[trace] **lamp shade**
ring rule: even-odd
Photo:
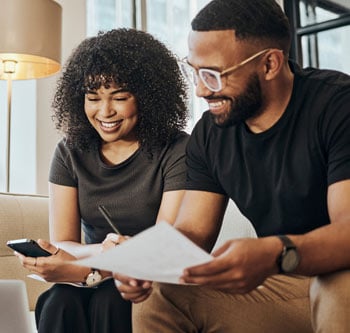
[[[61,53],[61,27],[62,9],[60,5],[52,0],[1,0],[0,11],[0,79],[8,79],[8,75],[11,75],[11,79],[31,79],[44,77],[55,73],[60,70]]]

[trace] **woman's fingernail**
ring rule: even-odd
[[[133,280],[132,279],[129,283],[130,286],[137,287],[137,282]]]

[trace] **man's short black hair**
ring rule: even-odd
[[[228,30],[235,30],[236,38],[240,40],[251,40],[256,42],[260,41],[267,47],[275,47],[283,49],[288,55],[290,44],[290,28],[288,20],[282,9],[275,0],[213,0],[198,13],[192,22],[192,30],[197,31]]]

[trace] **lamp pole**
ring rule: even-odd
[[[7,135],[6,156],[6,192],[10,192],[10,161],[11,141],[11,111],[12,83],[12,78],[10,74],[8,75],[7,84]]]
[[[6,157],[6,192],[10,192],[10,178],[11,148],[11,126],[12,92],[12,74],[14,74],[16,70],[16,66],[17,62],[13,60],[3,60],[4,74],[8,75],[7,76],[7,134]]]

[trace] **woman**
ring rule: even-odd
[[[173,224],[182,197],[185,179],[185,147],[188,135],[181,131],[184,127],[187,119],[185,86],[180,74],[175,57],[164,45],[145,32],[129,29],[116,29],[85,40],[78,46],[69,59],[59,81],[53,104],[56,127],[64,133],[64,138],[58,144],[53,157],[49,179],[50,209],[50,237],[52,244],[40,239],[39,244],[54,255],[47,257],[31,258],[17,254],[25,267],[52,282],[78,282],[84,287],[80,288],[64,283],[58,283],[40,296],[36,308],[36,317],[38,332],[131,332],[131,303],[123,300],[115,286],[110,272],[101,272],[63,262],[93,255],[134,235],[160,220],[165,220]],[[116,235],[97,207],[104,206],[116,228],[125,236]],[[85,242],[81,243],[82,229]]]

